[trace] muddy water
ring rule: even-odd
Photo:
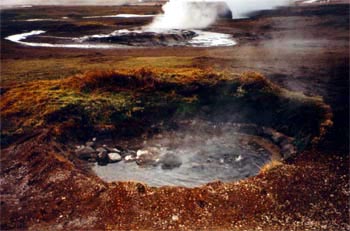
[[[94,165],[93,170],[97,175],[108,182],[115,181],[137,181],[146,183],[151,186],[165,186],[163,185],[193,187],[218,180],[226,182],[230,181],[234,181],[256,175],[259,171],[260,167],[271,159],[271,153],[256,142],[251,137],[237,132],[235,127],[228,123],[221,124],[204,121],[198,121],[194,120],[180,123],[177,129],[167,131],[165,130],[151,137],[143,139],[138,149],[134,149],[139,154],[150,154],[152,160],[151,163],[142,163],[134,161],[123,161],[105,166]],[[133,149],[133,140],[128,148]]]

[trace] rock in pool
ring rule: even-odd
[[[96,158],[96,154],[97,154],[96,150],[95,150],[91,147],[81,146],[80,148],[75,151],[78,158],[86,160],[92,159]]]
[[[118,162],[122,160],[122,156],[121,158],[120,154],[116,153],[108,153],[108,157],[111,163],[113,163]]]
[[[158,164],[159,160],[159,150],[156,148],[149,148],[146,150],[138,150],[137,152],[136,159],[136,163],[139,165],[152,165],[154,166]]]
[[[182,162],[180,158],[174,154],[167,154],[160,160],[161,164],[161,168],[164,169],[169,170],[180,167],[182,164]]]

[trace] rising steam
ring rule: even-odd
[[[153,29],[195,29],[204,28],[208,26],[213,23],[216,19],[218,13],[216,8],[210,8],[205,5],[198,2],[191,1],[185,0],[171,0],[162,7],[164,14],[156,17],[153,22],[149,27]]]
[[[243,18],[247,16],[247,14],[253,11],[266,9],[270,9],[290,3],[293,0],[171,0],[163,6],[164,14],[157,16],[149,26],[150,29],[160,30],[169,29],[197,29],[206,28],[215,21],[219,13],[220,9],[215,7],[210,7],[202,2],[225,2],[232,12],[233,18]]]

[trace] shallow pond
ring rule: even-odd
[[[151,137],[142,139],[137,149],[132,148],[134,141],[130,143],[128,148],[135,150],[135,155],[136,161],[122,161],[104,166],[94,165],[93,170],[97,175],[108,182],[115,181],[137,181],[146,183],[151,186],[165,186],[163,185],[194,187],[217,180],[224,181],[234,181],[256,175],[262,166],[271,159],[271,153],[252,139],[252,136],[238,133],[236,127],[228,123],[215,123],[204,121],[192,120],[194,121],[184,121],[178,125],[177,129],[162,131]],[[146,156],[142,161],[137,161],[141,159]]]

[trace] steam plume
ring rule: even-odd
[[[171,0],[163,6],[164,14],[156,17],[153,22],[150,26],[150,28],[155,29],[189,29],[204,28],[208,26],[213,23],[216,19],[218,13],[216,8],[209,8],[205,5],[198,2],[191,1],[185,0]]]
[[[171,0],[163,6],[164,15],[158,15],[148,27],[152,29],[198,29],[207,27],[215,21],[219,13],[219,9],[214,7],[208,7],[208,5],[200,3],[207,2],[225,2],[232,12],[233,18],[241,18],[246,17],[247,13],[258,10],[270,9],[290,3],[293,0],[207,0]]]

